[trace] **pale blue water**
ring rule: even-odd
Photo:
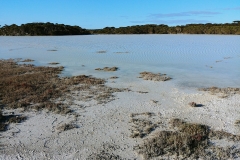
[[[138,81],[139,72],[146,71],[165,73],[172,77],[175,84],[182,87],[207,87],[211,86],[226,87],[240,87],[240,36],[232,35],[89,35],[87,36],[63,36],[13,37],[0,37],[0,58],[4,59],[9,58],[30,58],[36,60],[35,65],[45,65],[50,62],[59,62],[66,67],[64,74],[68,76],[81,74],[92,75],[97,77],[106,78],[115,75],[121,78],[116,81],[129,82]],[[100,67],[106,67],[118,66],[121,70],[109,73],[96,71],[94,69]],[[99,51],[106,51],[106,53],[96,53]],[[57,51],[48,51],[56,48]]]

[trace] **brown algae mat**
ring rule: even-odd
[[[25,59],[21,61],[19,62],[33,62],[35,60],[29,59]]]
[[[138,78],[141,78],[145,80],[158,81],[167,81],[173,78],[168,77],[166,74],[157,73],[157,74],[149,72],[143,71],[145,72],[141,72],[140,74],[140,77]]]
[[[61,66],[53,67],[35,66],[31,64],[18,64],[19,60],[10,59],[8,60],[0,60],[0,90],[1,124],[1,128],[5,128],[7,123],[7,115],[2,114],[3,109],[14,109],[21,108],[24,110],[32,110],[30,109],[39,110],[45,109],[51,111],[58,114],[67,114],[71,112],[69,105],[63,100],[68,98],[74,91],[80,91],[79,99],[82,101],[87,101],[94,100],[99,103],[106,103],[114,99],[113,92],[121,92],[125,89],[112,88],[104,85],[105,81],[104,79],[95,78],[90,76],[82,75],[70,77],[59,77],[64,67]],[[58,99],[60,98],[64,99],[61,101]]]
[[[103,71],[117,71],[118,69],[118,67],[105,67],[103,68],[97,68],[94,70]]]
[[[212,143],[212,140],[222,140],[224,139],[228,141],[240,142],[240,136],[229,133],[222,131],[217,131],[211,130],[209,126],[204,125],[200,124],[188,123],[183,121],[179,119],[172,119],[170,122],[170,130],[164,130],[156,132],[152,135],[150,135],[144,139],[143,143],[139,145],[135,146],[135,149],[141,156],[142,154],[144,159],[159,158],[163,158],[170,159],[174,157],[178,159],[226,159],[239,157],[240,153],[240,149],[233,146],[227,146],[223,147]]]
[[[211,94],[219,96],[221,98],[225,98],[235,94],[240,94],[240,88],[233,88],[229,87],[225,88],[211,87],[207,88],[201,88],[198,90],[202,91],[206,91],[210,93]]]
[[[97,53],[107,53],[107,51],[105,50],[99,50],[101,51],[97,51]]]
[[[51,62],[47,64],[54,65],[60,64],[57,62]]]

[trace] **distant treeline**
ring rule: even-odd
[[[5,25],[0,28],[0,35],[15,36],[22,36],[29,35],[33,36],[38,35],[83,35],[90,34],[90,32],[89,31],[78,26],[73,26],[61,24],[55,24],[48,22],[46,23],[31,23],[23,24],[19,26],[15,24],[9,25]]]
[[[55,24],[47,22],[48,23],[31,23],[23,24],[19,26],[15,24],[9,25],[5,25],[0,28],[0,35],[20,36],[27,35],[77,35],[100,34],[231,34],[240,35],[240,21],[234,21],[233,23],[217,24],[208,23],[206,24],[190,24],[171,27],[173,26],[163,25],[164,24],[158,25],[154,24],[140,25],[131,26],[115,28],[116,27],[106,27],[102,29],[84,29],[78,26],[73,26],[61,24]]]
[[[102,29],[90,30],[91,34],[235,34],[240,35],[240,22],[236,21],[238,22],[233,23],[219,24],[213,24],[209,23],[205,24],[190,24],[179,26],[170,27],[166,25],[154,25],[156,24],[141,25],[122,27],[117,28],[111,27],[106,27]]]

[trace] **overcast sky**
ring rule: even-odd
[[[48,22],[72,25],[77,25],[83,28],[94,29],[108,27],[114,27],[149,24],[165,24],[172,26],[193,23],[230,23],[235,20],[240,20],[240,0],[0,0],[0,25],[6,25],[15,24],[20,25],[25,23],[38,22]]]

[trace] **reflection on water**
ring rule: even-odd
[[[137,78],[142,71],[147,71],[165,73],[173,78],[172,82],[180,86],[189,87],[205,87],[209,86],[228,87],[240,87],[240,36],[226,35],[89,35],[87,36],[58,36],[54,37],[50,36],[26,37],[0,37],[0,58],[30,58],[37,61],[33,62],[37,65],[46,65],[50,62],[57,62],[66,67],[64,74],[68,76],[82,74],[91,75],[104,78],[114,76],[120,77],[119,82],[130,82],[139,81]],[[121,69],[116,72],[103,72],[95,71],[95,68],[101,68],[117,66]]]

